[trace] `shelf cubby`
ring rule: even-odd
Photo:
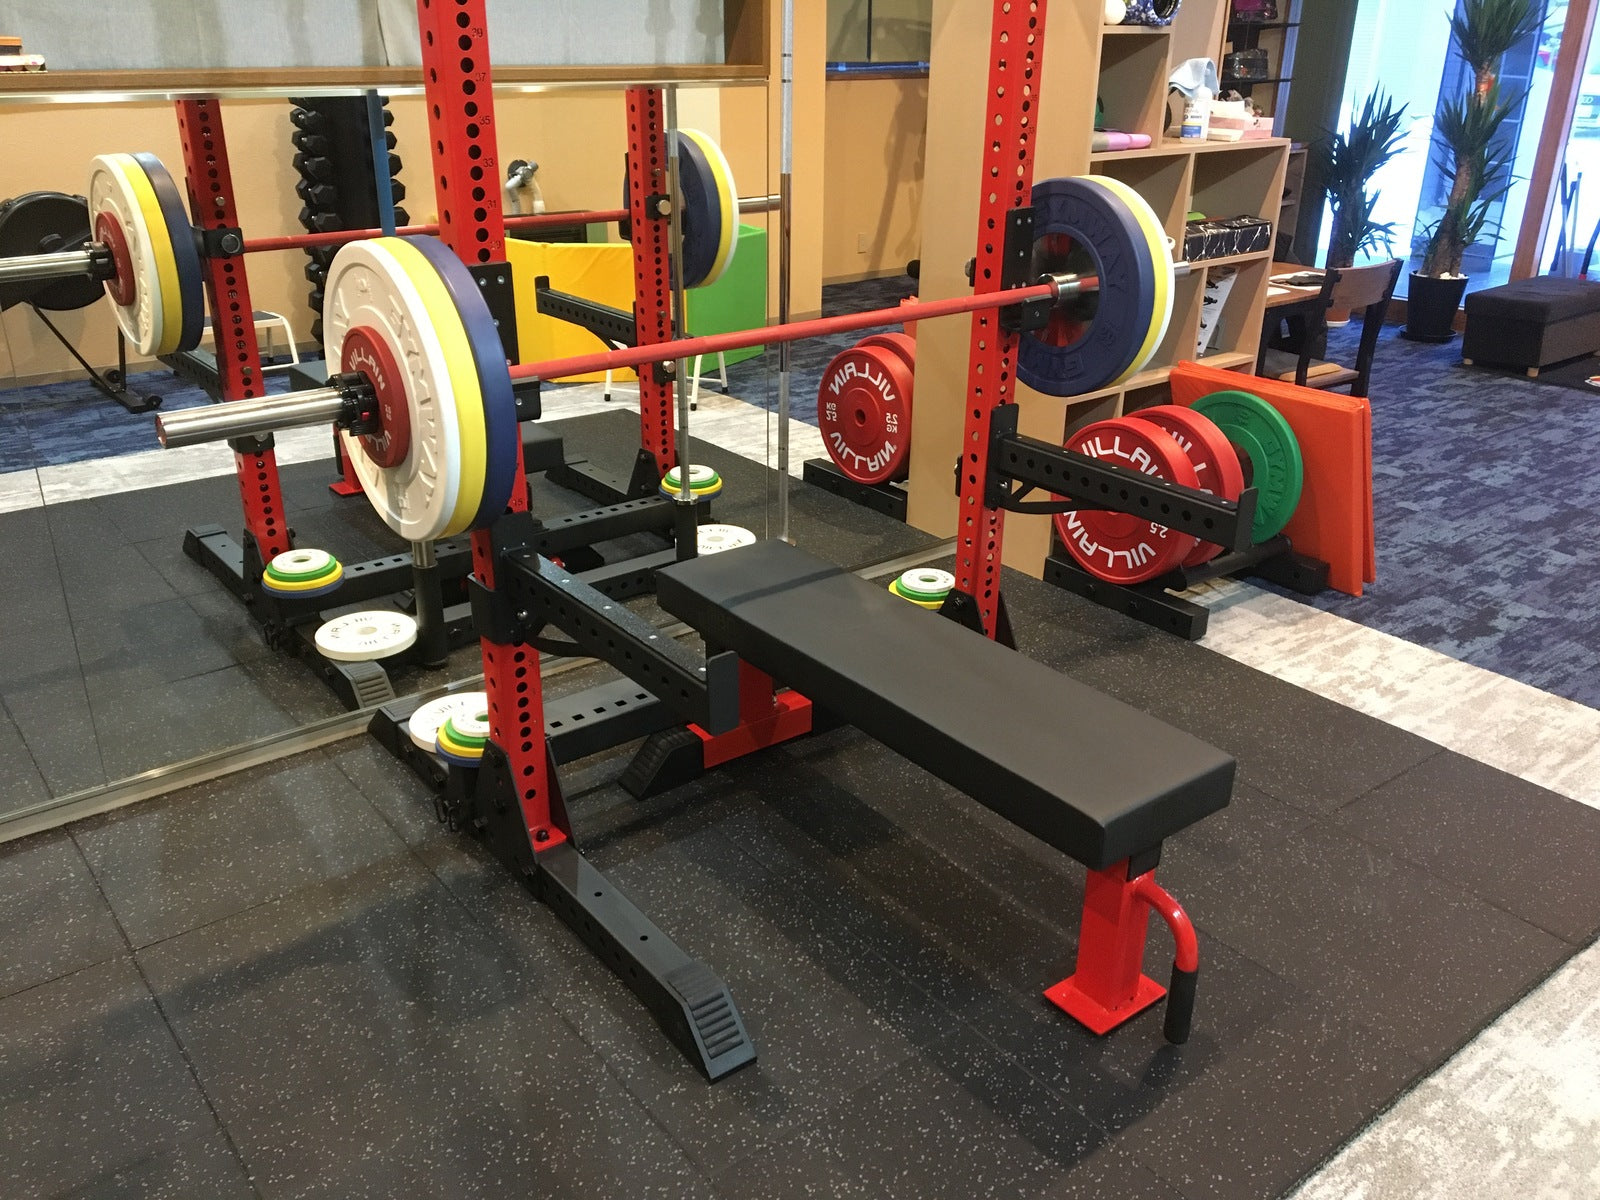
[[[1133,188],[1149,203],[1162,223],[1166,234],[1181,246],[1189,196],[1191,191],[1191,156],[1183,153],[1153,156],[1142,156],[1119,160],[1115,156],[1097,157],[1091,164],[1091,173],[1111,177]]]
[[[1145,37],[1114,37],[1103,40],[1098,77],[1098,98],[1103,109],[1105,129],[1146,135],[1157,141],[1161,139],[1166,117],[1166,80],[1168,76],[1169,41],[1164,34]]]
[[[1263,142],[1211,144],[1226,147],[1226,152],[1199,154],[1195,159],[1190,208],[1217,219],[1246,215],[1254,216],[1276,222],[1281,202],[1285,143],[1277,139]]]

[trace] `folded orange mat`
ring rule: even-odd
[[[1242,390],[1266,400],[1283,415],[1298,439],[1305,464],[1304,488],[1299,506],[1284,531],[1297,551],[1329,563],[1329,586],[1353,596],[1361,596],[1364,583],[1375,581],[1376,569],[1372,502],[1371,407],[1366,399],[1297,386],[1293,384],[1182,361],[1173,370],[1169,379],[1174,403],[1190,406],[1203,396],[1219,390]]]

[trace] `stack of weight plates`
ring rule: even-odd
[[[689,467],[689,488],[692,496],[697,499],[706,499],[717,495],[723,489],[723,482],[719,474],[708,466],[694,464]],[[661,495],[671,498],[677,498],[681,495],[682,477],[678,468],[674,467],[668,471],[662,480],[660,487]]]
[[[342,371],[362,370],[377,383],[381,433],[370,435],[340,434],[368,499],[391,529],[410,542],[431,541],[487,526],[504,512],[516,480],[518,440],[515,400],[499,334],[478,289],[460,259],[434,237],[382,237],[342,247],[327,276],[326,357]],[[406,314],[426,313],[427,321],[412,321]]]
[[[1235,502],[1247,486],[1257,488],[1258,502],[1251,536],[1257,544],[1277,535],[1291,519],[1300,500],[1303,481],[1303,462],[1298,443],[1286,420],[1267,402],[1247,392],[1233,391],[1207,395],[1190,407],[1158,406],[1083,427],[1066,443],[1068,449]],[[1217,556],[1223,548],[1130,514],[1088,510],[1063,513],[1054,518],[1057,536],[1071,557],[1087,572],[1107,582],[1125,585],[1149,582],[1181,567],[1195,567]]]
[[[307,599],[329,594],[338,588],[343,577],[342,566],[336,558],[326,551],[315,549],[294,549],[277,555],[267,565],[262,575],[261,586],[264,592],[291,599]]]
[[[143,355],[162,355],[195,348],[200,342],[207,310],[200,256],[180,189],[155,155],[114,153],[96,157],[91,163],[88,198],[92,237],[110,251],[117,274],[104,285],[122,331]]]
[[[955,585],[955,577],[947,571],[927,567],[911,569],[903,573],[891,582],[888,589],[895,595],[929,610],[938,610]]]

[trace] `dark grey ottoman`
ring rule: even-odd
[[[1524,368],[1529,377],[1536,377],[1542,367],[1600,350],[1600,282],[1556,277],[1535,277],[1469,294],[1465,300],[1466,326],[1462,350],[1463,363],[1471,366],[1475,361]]]

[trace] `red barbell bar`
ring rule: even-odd
[[[637,367],[746,348],[776,344],[1010,306],[1041,300],[1056,301],[1099,288],[1099,277],[1061,275],[1033,285],[929,301],[908,301],[898,306],[727,333],[680,339],[644,346],[597,352],[544,362],[511,366],[510,375],[515,379],[559,379],[575,375]]]

